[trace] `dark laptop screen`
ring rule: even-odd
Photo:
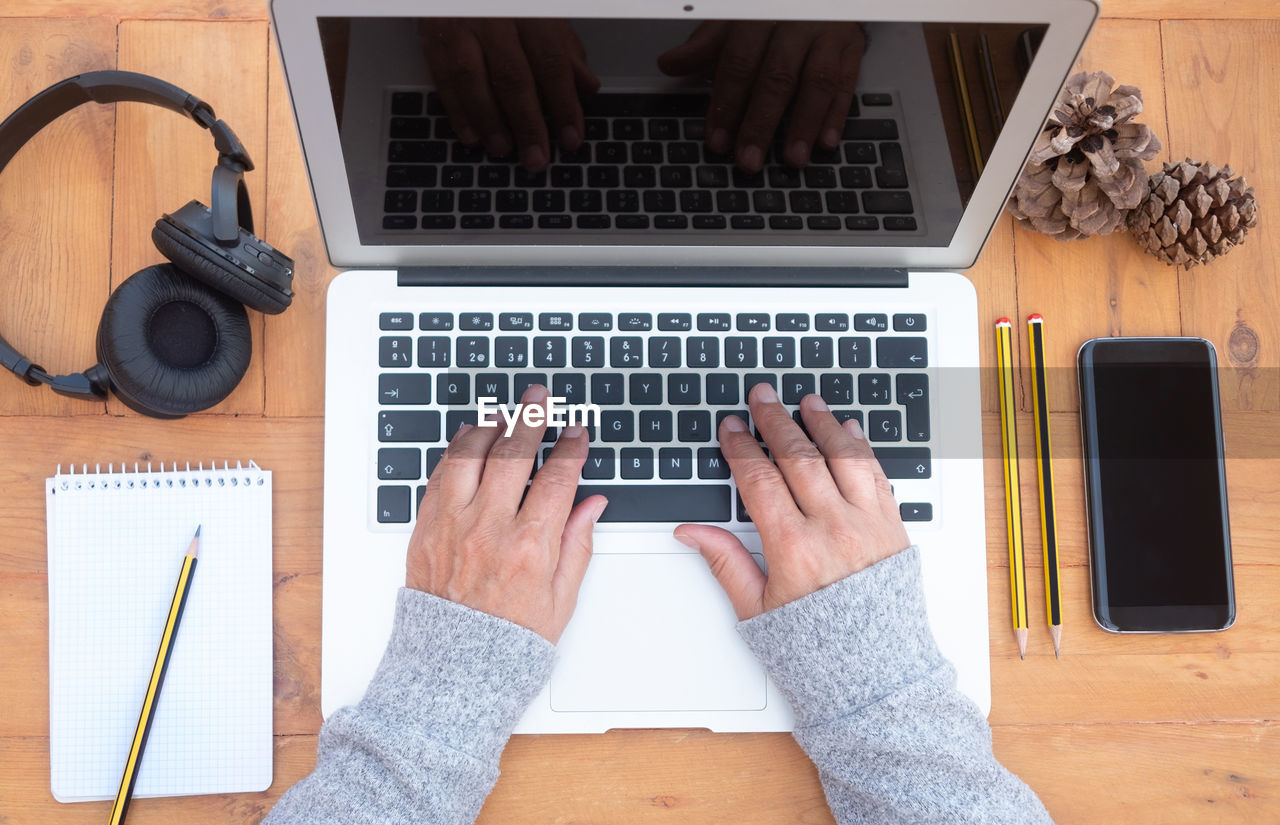
[[[360,238],[363,244],[659,244],[893,246],[947,246],[1016,97],[1046,27],[1008,24],[765,21],[321,18],[323,51]]]

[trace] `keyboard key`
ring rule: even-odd
[[[893,328],[895,331],[910,332],[921,332],[925,331],[927,325],[926,316],[923,314],[903,313],[893,315]]]
[[[835,216],[825,215],[810,215],[806,220],[806,226],[811,230],[821,230],[825,231],[841,229],[842,224],[839,218]]]
[[[585,375],[580,374],[561,374],[552,375],[552,395],[565,399],[566,404],[587,404],[586,381]]]
[[[863,428],[863,414],[861,410],[845,409],[837,409],[832,411],[837,422],[841,424],[850,419],[857,421],[860,428]]]
[[[827,211],[838,214],[856,213],[860,211],[857,193],[848,191],[827,191],[825,195]]]
[[[417,217],[413,215],[400,214],[396,215],[385,215],[382,222],[383,229],[392,230],[407,230],[416,229],[418,225]]]
[[[473,186],[474,177],[473,166],[449,165],[441,168],[440,186],[452,188],[465,188]]]
[[[618,168],[614,166],[590,166],[587,171],[587,186],[597,189],[610,189],[618,187],[621,181],[621,177]]]
[[[446,144],[441,141],[424,141],[394,140],[389,143],[388,154],[388,162],[392,164],[427,163],[438,163],[446,160]]]
[[[892,215],[884,217],[883,222],[884,228],[889,231],[913,231],[917,229],[916,219],[914,217],[897,215]]]
[[[920,522],[931,521],[933,517],[932,504],[927,502],[905,502],[900,504],[899,509],[902,521],[907,522]]]
[[[717,209],[723,213],[741,213],[748,212],[751,207],[747,193],[739,190],[724,190],[716,193],[716,201]]]
[[[906,191],[886,191],[876,190],[861,193],[864,210],[869,213],[882,214],[911,214],[914,210],[910,193]]]
[[[828,405],[849,405],[853,403],[853,386],[851,376],[846,374],[827,373],[820,376],[820,395]]]
[[[495,222],[493,216],[488,214],[480,215],[471,214],[461,216],[460,227],[463,229],[489,229],[493,228]]]
[[[799,404],[802,398],[806,395],[814,393],[815,389],[815,376],[807,373],[790,373],[782,375],[781,384],[781,396],[784,404]]]
[[[533,216],[525,214],[515,215],[508,214],[499,216],[499,227],[505,229],[530,229],[534,226]]]
[[[420,92],[394,92],[392,96],[391,105],[391,112],[396,115],[417,115],[422,112],[423,96]]]
[[[649,121],[648,126],[648,137],[652,140],[659,141],[674,140],[679,138],[679,124],[677,120],[665,118],[656,118]]]
[[[610,366],[617,368],[637,368],[643,366],[643,339],[639,337],[614,337],[610,339]]]
[[[736,368],[755,368],[757,364],[757,340],[752,337],[727,337],[725,341],[725,351],[724,362],[727,367]]]
[[[901,413],[897,410],[874,410],[869,412],[866,431],[870,440],[876,442],[893,442],[902,440],[901,426],[902,428]]]
[[[445,421],[445,430],[444,437],[446,441],[451,441],[461,427],[468,424],[474,426],[477,424],[478,418],[476,410],[450,410],[446,412]]]
[[[727,220],[725,215],[693,215],[693,229],[724,229],[727,225]]]
[[[780,331],[807,331],[809,328],[810,320],[808,314],[780,313],[776,317],[776,328]]]
[[[593,190],[579,189],[570,192],[569,197],[570,211],[577,213],[597,213],[603,211],[603,201],[601,192]]]
[[[640,201],[639,193],[633,189],[613,190],[606,193],[606,203],[607,211],[614,213],[633,213],[639,211]]]
[[[645,410],[640,413],[640,440],[646,442],[669,442],[673,440],[672,415],[670,411],[664,410]]]
[[[601,431],[601,440],[608,442],[632,442],[635,438],[634,424],[634,413],[629,410],[604,410],[600,415]]]
[[[872,184],[871,172],[868,168],[859,166],[849,166],[841,169],[840,176],[841,182],[841,186],[846,189],[866,189],[871,188]]]
[[[752,193],[755,211],[762,213],[780,213],[786,210],[785,193],[775,190],[760,190]]]
[[[730,522],[730,487],[726,485],[691,484],[687,485],[663,484],[645,485],[580,485],[575,496],[575,502],[600,494],[607,496],[609,503],[600,519],[601,522]],[[627,478],[626,462],[624,458],[622,478]],[[652,469],[652,457],[648,468]]]
[[[377,494],[377,522],[382,523],[408,523],[411,515],[411,491],[409,486],[391,486],[383,485],[378,487]]]
[[[492,200],[490,192],[486,190],[466,190],[458,194],[458,208],[461,213],[489,213],[492,208]]]
[[[665,229],[669,230],[678,229],[684,229],[688,227],[688,218],[683,215],[659,215],[654,217],[654,227],[657,229]]]
[[[902,148],[898,142],[886,142],[880,144],[880,150],[882,165],[876,168],[876,177],[877,185],[883,189],[905,188],[907,184],[907,176]]]
[[[447,190],[424,190],[422,194],[421,211],[425,213],[448,213],[454,210],[454,192]],[[423,228],[427,228],[425,221]]]
[[[504,188],[509,186],[510,176],[510,168],[506,166],[490,165],[485,165],[478,168],[478,185],[490,188]],[[521,190],[519,194],[527,194]]]
[[[586,131],[585,136],[587,140],[594,141],[605,140],[609,137],[608,121],[600,118],[587,118],[585,121],[585,127]]]
[[[446,449],[437,447],[438,448],[428,448],[425,452],[426,457],[425,462],[425,476],[429,478],[443,457]],[[420,507],[423,488],[419,487],[418,504]]]
[[[897,140],[899,135],[896,123],[893,119],[853,118],[846,120],[843,136],[844,140]]]
[[[795,352],[795,339],[788,337],[766,337],[762,344],[762,366],[772,369],[792,368],[796,366]]]
[[[559,188],[574,188],[583,186],[583,172],[582,167],[569,165],[557,165],[550,168],[549,179],[551,186]]]
[[[748,332],[769,331],[772,317],[767,313],[738,313],[735,320],[737,330]]]
[[[596,159],[599,164],[621,165],[627,163],[627,150],[625,142],[607,141],[596,144]]]
[[[440,373],[437,378],[437,393],[438,403],[445,405],[464,405],[469,404],[471,400],[469,375],[461,373]]]
[[[681,364],[680,352],[681,348],[680,339],[676,337],[651,337],[648,343],[648,350],[649,366],[653,368],[662,368],[666,369],[679,368]]]
[[[539,336],[534,338],[533,355],[533,365],[537,367],[544,367],[561,368],[566,366],[567,362],[566,358],[567,344],[566,339],[562,337]]]
[[[381,404],[422,405],[430,403],[431,397],[429,376],[421,373],[388,373],[379,375],[378,397]]]
[[[860,313],[853,316],[853,329],[860,331],[888,331],[888,320],[886,315],[882,313]]]
[[[734,167],[731,174],[733,186],[740,189],[756,189],[765,187],[765,176],[763,170],[756,172],[750,172]]]
[[[462,313],[460,316],[460,329],[465,330],[492,330],[494,325],[494,317],[492,313]]]
[[[730,331],[731,318],[728,313],[700,313],[697,317],[697,326],[699,331]]]
[[[884,336],[877,340],[877,366],[881,368],[924,368],[928,366],[927,351],[927,341],[924,337]]]
[[[845,225],[846,229],[857,231],[876,231],[879,227],[879,220],[873,216],[849,216],[845,218]]]
[[[653,456],[653,450],[649,448],[625,448],[620,451],[621,479],[650,479],[654,477]],[[608,494],[611,506],[614,499],[613,494]]]
[[[572,366],[577,367],[599,367],[604,365],[604,356],[605,346],[603,337],[580,337],[573,337],[571,346],[572,358]],[[587,328],[582,322],[580,317],[580,327]]]
[[[644,211],[651,213],[674,212],[676,208],[676,199],[674,191],[665,190],[653,190],[644,192],[642,200]]]
[[[677,421],[677,431],[679,440],[683,442],[706,442],[712,440],[711,421],[709,410],[683,410],[678,412]]]
[[[379,342],[379,365],[383,367],[407,367],[411,365],[412,353],[412,339],[407,336],[382,336]]]
[[[442,368],[450,366],[450,341],[448,337],[442,336],[418,336],[418,351],[417,362],[419,367],[430,368]]]
[[[662,405],[663,401],[663,389],[662,376],[655,373],[632,373],[629,378],[630,392],[629,403],[634,406]]]
[[[794,191],[789,194],[789,200],[791,211],[798,214],[815,213],[823,212],[823,206],[821,193],[814,191]]]
[[[839,356],[839,363],[842,368],[865,368],[871,366],[871,343],[868,337],[841,337],[838,342]]]
[[[662,187],[672,189],[684,189],[692,186],[693,180],[691,167],[685,166],[663,166],[659,172],[659,182]]]
[[[438,441],[440,437],[440,414],[436,411],[397,411],[383,410],[378,413],[378,440],[382,442],[431,442]]]
[[[533,385],[540,385],[548,388],[548,378],[546,373],[518,373],[513,376],[512,385],[512,397],[518,399],[522,398],[526,390]]]
[[[563,312],[559,313],[547,312],[538,314],[538,329],[545,331],[552,330],[557,331],[572,330],[573,326],[573,317],[572,313]]]
[[[779,189],[786,188],[795,188],[801,186],[801,174],[799,170],[783,166],[772,166],[768,168],[768,178],[769,186]]]
[[[564,164],[583,164],[590,163],[592,154],[591,149],[591,144],[584,142],[575,149],[571,150],[560,147],[558,154],[558,162]]]
[[[701,190],[687,190],[680,192],[680,207],[682,212],[689,213],[707,213],[712,211],[712,198],[710,192]]]
[[[532,204],[533,211],[540,213],[558,213],[564,211],[566,202],[565,193],[561,191],[544,189],[533,191]]]
[[[668,383],[667,402],[671,405],[698,405],[701,401],[701,383],[698,374],[672,373],[668,375]]]
[[[624,394],[625,382],[622,375],[617,373],[594,373],[590,375],[591,389],[591,403],[603,406],[612,405],[622,405],[624,401]]]
[[[408,213],[415,212],[417,207],[417,190],[389,190],[385,193],[383,211],[391,213]]]
[[[862,104],[866,106],[890,106],[892,103],[892,96],[887,93],[872,93],[868,92],[861,95]]]
[[[888,479],[926,479],[931,477],[931,455],[929,447],[874,447],[873,452],[880,463]]]
[[[500,313],[498,317],[498,326],[500,330],[533,330],[533,317],[532,313]]]
[[[648,229],[650,222],[650,217],[647,215],[619,215],[613,220],[617,229]]]
[[[835,170],[828,166],[809,166],[804,169],[804,185],[811,189],[830,189],[837,187],[837,178]]]
[[[530,171],[522,167],[516,167],[514,171],[513,181],[513,185],[517,187],[530,188],[538,188],[547,186],[547,170]]]
[[[883,373],[866,373],[858,376],[858,396],[860,405],[882,405],[891,403],[890,379],[888,375]]]
[[[696,368],[715,368],[719,366],[719,339],[710,337],[691,337],[686,340],[686,360],[689,367]],[[699,315],[699,328],[702,329],[703,316]],[[728,322],[728,315],[724,316],[726,325]]]
[[[411,448],[382,448],[378,450],[377,459],[377,475],[380,480],[417,480],[421,475],[421,451],[418,447]]]
[[[616,454],[614,448],[591,447],[581,473],[583,479],[612,479],[615,475]]]
[[[484,148],[478,145],[469,146],[459,143],[453,143],[451,154],[451,159],[453,163],[462,164],[476,164],[483,160],[485,156]]]
[[[739,386],[739,380],[737,375],[732,373],[713,373],[706,376],[706,393],[707,403],[713,405],[735,405],[740,403]]]
[[[652,315],[648,313],[618,313],[618,330],[647,331],[652,329]]]
[[[528,339],[523,337],[506,337],[501,336],[494,339],[494,357],[493,362],[495,366],[509,368],[522,368],[528,366]]]
[[[456,340],[456,364],[462,368],[488,367],[489,363],[489,339],[485,337],[461,337]]]
[[[728,186],[729,180],[728,168],[723,166],[707,166],[703,165],[697,167],[695,171],[695,180],[697,186],[704,189],[723,188]]]
[[[846,162],[852,164],[875,164],[877,159],[875,144],[866,142],[849,142],[844,144],[844,151]],[[870,180],[868,172],[868,185]]]
[[[765,224],[764,218],[759,215],[733,215],[730,220],[730,224],[733,229],[758,230],[764,228]]]
[[[776,391],[777,389],[777,376],[771,373],[747,373],[743,379],[743,398],[749,398],[751,390],[755,385],[763,383],[768,385]]]
[[[613,317],[611,313],[579,313],[578,318],[578,325],[580,330],[587,331],[607,331],[613,329]]]
[[[703,479],[728,479],[731,475],[729,466],[718,447],[704,447],[697,450],[698,467],[698,478]]]
[[[573,227],[573,221],[572,216],[566,215],[540,215],[538,219],[538,227],[541,229],[569,229]]]
[[[795,215],[774,215],[769,217],[769,228],[776,230],[798,230],[803,228],[803,219]]]
[[[715,413],[715,428],[718,433],[720,426],[724,419],[730,416],[735,416],[745,423],[749,421],[750,417],[749,411],[745,409],[739,409],[735,410],[717,410]]]
[[[658,451],[659,478],[676,480],[683,479],[692,479],[693,463],[692,451],[687,448],[663,448]]]
[[[908,441],[928,441],[930,437],[930,422],[928,392],[928,375],[916,373],[904,373],[897,376],[897,385],[896,402],[904,407],[906,412],[906,433]]]
[[[501,373],[480,373],[475,376],[476,400],[485,399],[489,405],[498,404],[505,405],[510,402],[508,377]]]
[[[821,337],[806,337],[801,339],[800,347],[801,353],[801,366],[807,368],[830,368],[834,365],[833,344],[831,338]],[[819,315],[819,329],[821,329],[821,320],[823,316]]]

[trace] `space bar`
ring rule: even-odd
[[[600,494],[608,498],[609,503],[600,519],[601,522],[728,522],[731,517],[731,494],[729,485],[640,485],[616,484],[612,485],[580,485],[575,498],[575,503],[593,495]]]

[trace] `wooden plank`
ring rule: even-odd
[[[133,21],[119,26],[119,68],[156,75],[205,100],[236,132],[250,154],[261,164],[266,159],[266,114],[262,107],[267,85],[267,25],[261,22],[161,22]],[[150,233],[156,219],[164,212],[173,212],[192,199],[209,205],[210,175],[218,157],[209,134],[191,121],[159,108],[128,105],[119,108],[115,173],[117,194],[114,211],[112,263],[112,283],[117,286],[128,274],[165,260],[152,244]],[[262,360],[258,352],[238,388],[212,412],[261,414],[264,408]],[[254,207],[261,212],[265,205],[266,179],[261,170],[245,176]],[[260,351],[262,342],[262,316],[250,311],[253,347]],[[135,414],[114,399],[108,407],[115,414]]]
[[[995,225],[977,261],[965,273],[974,284],[978,294],[978,319],[982,392],[982,409],[987,412],[999,413],[999,377],[997,373],[994,339],[994,321],[1000,317],[1017,315],[1017,293],[1014,272],[1013,237],[1015,231],[1013,219],[1007,215],[1002,215]],[[1013,354],[1015,369],[1020,364],[1016,341]],[[1021,389],[1015,386],[1015,394]]]
[[[1229,164],[1255,187],[1265,207],[1269,194],[1280,190],[1280,149],[1273,137],[1280,110],[1275,91],[1280,85],[1280,66],[1273,56],[1280,52],[1280,21],[1260,21],[1249,26],[1191,21],[1164,23],[1164,67],[1169,80],[1170,154],[1173,159],[1188,157],[1221,165]],[[1280,318],[1274,309],[1280,305],[1277,262],[1280,258],[1280,236],[1263,223],[1221,261],[1180,273],[1184,333],[1209,338],[1218,349],[1222,398],[1225,409],[1280,409]]]
[[[1045,316],[1047,378],[1051,410],[1078,410],[1075,359],[1080,343],[1092,337],[1116,335],[1179,335],[1178,279],[1168,268],[1143,252],[1127,232],[1121,231],[1107,237],[1062,242],[1021,226],[1014,234],[1019,316],[1016,331],[1022,351],[1026,350],[1025,316],[1037,311]],[[1144,111],[1138,120],[1147,123],[1163,138],[1166,132],[1159,24],[1155,22],[1106,20],[1098,23],[1077,64],[1077,71],[1107,70],[1120,83],[1134,84],[1143,90]],[[1029,369],[1022,372],[1023,408],[1028,410]],[[1147,165],[1153,171],[1168,154],[1167,150]]]
[[[264,238],[295,259],[294,301],[284,314],[267,319],[264,334],[263,360],[266,377],[266,411],[269,416],[322,415],[324,404],[325,302],[328,284],[337,273],[328,260],[311,192],[275,38],[270,47],[268,94],[267,197]]]
[[[94,333],[107,295],[111,228],[111,183],[114,107],[92,105],[76,108],[37,134],[15,157],[0,178],[0,273],[0,331],[11,344],[54,373],[78,372],[96,363]],[[108,20],[42,20],[10,20],[0,27],[0,65],[5,67],[6,82],[0,86],[0,117],[6,116],[33,95],[63,78],[87,71],[115,68],[115,30]],[[64,398],[43,387],[27,387],[5,371],[0,399],[0,415],[29,414],[93,415],[103,413],[105,405]]]
[[[1222,0],[1183,0],[1177,3],[1171,3],[1167,0],[1100,0],[1103,18],[1135,18],[1151,20],[1170,19],[1219,19],[1248,20],[1274,18],[1280,15],[1280,6],[1269,0],[1233,0],[1227,3]]]

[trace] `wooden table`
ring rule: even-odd
[[[1188,273],[1164,267],[1124,235],[1062,244],[1000,221],[970,275],[979,292],[981,321],[1039,311],[1048,318],[1053,416],[1063,556],[1064,652],[1056,662],[1044,623],[1033,621],[1027,661],[1019,661],[1010,629],[995,387],[984,381],[994,746],[998,757],[1037,791],[1059,823],[1280,822],[1280,367],[1280,232],[1280,96],[1280,7],[1269,0],[1186,0],[1114,0],[1085,50],[1081,66],[1102,69],[1145,90],[1144,115],[1166,146],[1159,159],[1204,158],[1246,172],[1262,203],[1261,226],[1227,259]],[[233,125],[260,166],[248,179],[259,213],[259,232],[298,259],[297,299],[287,315],[253,322],[255,358],[240,389],[214,411],[174,423],[146,420],[117,403],[79,403],[0,379],[0,766],[0,823],[101,822],[108,803],[59,805],[49,792],[46,561],[42,480],[61,462],[255,459],[275,472],[275,782],[266,793],[144,801],[131,809],[130,823],[255,822],[314,764],[319,714],[324,294],[330,278],[264,0],[5,1],[0,8],[0,112],[8,113],[37,90],[78,71],[115,68],[155,73],[204,97]],[[1239,620],[1226,634],[1116,638],[1097,629],[1090,616],[1073,368],[1075,349],[1087,337],[1106,335],[1204,335],[1219,348]],[[155,217],[207,192],[213,149],[204,133],[172,113],[132,106],[79,109],[37,137],[0,178],[0,331],[58,372],[93,363],[93,333],[108,290],[131,272],[161,259],[148,238]],[[830,823],[816,772],[788,735],[674,731],[619,731],[601,736],[518,736],[505,751],[501,777],[480,818],[481,823]],[[1034,476],[1027,465],[1022,475],[1025,529],[1036,536]],[[1028,555],[1031,616],[1043,616],[1038,552]],[[1021,422],[1022,456],[1033,456],[1028,411]],[[1026,405],[1028,370],[1022,368],[1021,409]]]

